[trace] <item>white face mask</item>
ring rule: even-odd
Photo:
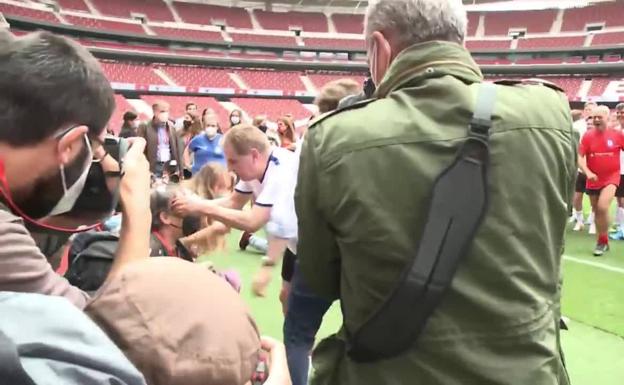
[[[209,139],[210,138],[214,138],[217,134],[218,129],[217,128],[216,126],[208,126],[205,128],[205,132]]]
[[[64,195],[47,216],[53,216],[63,214],[70,212],[82,192],[86,182],[87,177],[89,173],[90,167],[93,157],[92,149],[89,141],[86,135],[84,137],[86,146],[88,153],[85,159],[84,170],[75,182],[74,184],[68,187],[67,185],[64,165],[60,165],[60,172]]]
[[[231,123],[234,125],[235,125],[239,124],[241,120],[239,116],[232,116],[230,119]]]

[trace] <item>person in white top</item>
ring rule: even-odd
[[[266,135],[254,126],[244,124],[232,128],[224,137],[224,152],[228,166],[240,179],[233,194],[226,198],[210,201],[191,195],[178,196],[172,202],[174,210],[180,213],[192,213],[206,215],[230,227],[253,233],[266,226],[266,230],[269,236],[269,245],[267,257],[263,259],[263,266],[256,278],[254,290],[257,295],[263,295],[264,289],[270,280],[272,269],[280,260],[287,247],[296,255],[297,231],[297,220],[294,204],[294,194],[297,178],[299,159],[296,154],[286,149],[271,147]],[[254,204],[250,210],[243,210],[244,206],[253,199]]]
[[[622,151],[620,159],[621,175],[620,184],[616,192],[616,196],[618,204],[618,207],[616,215],[615,222],[620,228],[624,229],[624,151]],[[616,115],[618,123],[617,128],[624,131],[624,103],[620,103],[615,107]]]
[[[583,207],[583,196],[585,192],[586,177],[579,168],[578,170],[574,196],[573,199],[573,213],[570,219],[569,223],[575,223],[574,231],[578,231],[582,230],[584,226]],[[585,119],[584,112],[579,110],[573,110],[572,112],[573,128],[576,138],[578,144],[587,130],[587,123]]]

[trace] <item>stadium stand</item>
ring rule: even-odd
[[[480,13],[468,13],[468,21],[467,32],[467,36],[475,36],[477,31],[478,26],[480,17]]]
[[[236,85],[229,76],[227,70],[221,69],[180,65],[167,65],[160,68],[178,85],[185,86],[204,87],[227,88],[241,88]]]
[[[231,101],[243,109],[251,117],[259,115],[267,115],[269,119],[274,121],[276,119],[287,114],[292,114],[295,119],[302,119],[309,118],[312,114],[309,110],[304,107],[299,101],[291,99],[271,99],[249,98],[232,98]]]
[[[607,46],[624,45],[624,32],[613,32],[609,33],[603,33],[595,34],[592,41],[592,46],[599,46],[603,45]]]
[[[256,70],[242,70],[238,69],[233,71],[234,73],[238,74],[251,89],[265,89],[289,91],[305,91],[305,87],[300,78],[301,72],[276,71]]]
[[[59,19],[55,15],[53,12],[29,8],[6,3],[0,3],[0,12],[7,15],[11,15],[38,20],[51,23],[60,23]]]
[[[243,43],[262,44],[274,46],[278,46],[293,47],[297,46],[297,44],[294,36],[291,37],[287,36],[263,35],[258,34],[240,33],[233,33],[233,32],[229,34],[234,42]]]
[[[357,75],[350,73],[323,74],[308,73],[307,75],[317,89],[319,89],[329,82],[332,81],[344,78],[349,78],[354,80],[360,84],[364,84],[365,77],[361,75]]]
[[[363,15],[349,14],[332,14],[331,18],[335,26],[337,32],[340,33],[361,34],[363,31],[363,27],[364,19]]]
[[[113,31],[124,33],[129,33],[133,34],[144,35],[145,31],[141,25],[135,23],[116,21],[70,15],[63,15],[66,21],[74,25],[89,28],[100,30]]]
[[[223,41],[223,38],[221,32],[201,30],[196,29],[180,28],[161,27],[151,26],[152,31],[158,35],[163,36],[174,38],[179,38],[198,41],[214,41],[216,42]]]
[[[69,10],[80,11],[89,13],[91,12],[90,10],[84,1],[85,0],[57,0],[58,4],[61,8],[65,10]]]
[[[253,29],[250,16],[245,9],[204,4],[187,3],[174,1],[173,4],[181,18],[188,23],[204,25],[210,25],[216,22],[223,22],[230,27],[246,29]]]
[[[527,33],[546,33],[550,31],[558,11],[552,10],[544,10],[542,11],[525,11],[503,12],[490,12],[485,14],[485,35],[490,36],[507,35],[510,29],[515,29],[526,30]]]
[[[596,77],[592,79],[592,83],[589,91],[587,96],[593,97],[597,97],[602,95],[605,91],[610,82],[615,79],[608,77]]]
[[[565,9],[561,31],[563,32],[570,31],[584,31],[588,24],[598,24],[607,27],[620,27],[624,26],[624,18],[621,16],[624,15],[624,2],[619,1],[615,2],[607,2],[600,4],[581,8]]]
[[[470,50],[506,50],[510,49],[511,39],[506,39],[504,40],[466,40],[466,47]]]
[[[149,85],[149,84],[156,85],[166,84],[164,80],[159,77],[153,70],[152,66],[140,64],[121,62],[112,62],[104,61],[100,63],[106,75],[109,80],[114,82],[131,83]]]
[[[526,49],[549,48],[559,48],[578,47],[582,47],[584,44],[586,36],[575,36],[553,37],[531,38],[525,39],[523,38],[518,40],[518,49]]]
[[[254,13],[258,21],[264,29],[277,30],[289,30],[293,27],[297,27],[304,31],[313,32],[328,32],[328,22],[326,17],[323,13],[309,12],[298,12],[292,11],[287,13],[281,12],[271,12],[260,10],[253,10]]]
[[[304,38],[305,47],[324,48],[345,49],[349,49],[366,50],[364,39],[339,39],[317,38]]]
[[[163,0],[91,0],[93,4],[102,14],[112,16],[128,18],[133,14],[141,14],[146,16],[151,21],[175,21],[169,9]]]

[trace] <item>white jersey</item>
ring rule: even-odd
[[[273,148],[263,177],[259,180],[247,181],[240,181],[234,189],[238,192],[244,194],[253,194],[255,205],[271,208],[270,219],[266,227],[267,232],[273,236],[289,240],[289,247],[295,254],[298,233],[297,218],[295,210],[294,196],[297,180],[299,157],[291,151],[281,148]]]

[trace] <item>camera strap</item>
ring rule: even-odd
[[[396,356],[410,348],[417,340],[430,316],[436,309],[450,285],[461,260],[468,253],[475,235],[487,211],[488,198],[489,132],[492,125],[492,113],[496,98],[496,86],[491,83],[482,83],[479,87],[475,108],[469,125],[467,138],[459,150],[453,163],[439,175],[432,188],[431,199],[426,220],[415,255],[410,260],[392,293],[364,324],[352,334],[347,330],[348,355],[356,362],[371,362]]]

